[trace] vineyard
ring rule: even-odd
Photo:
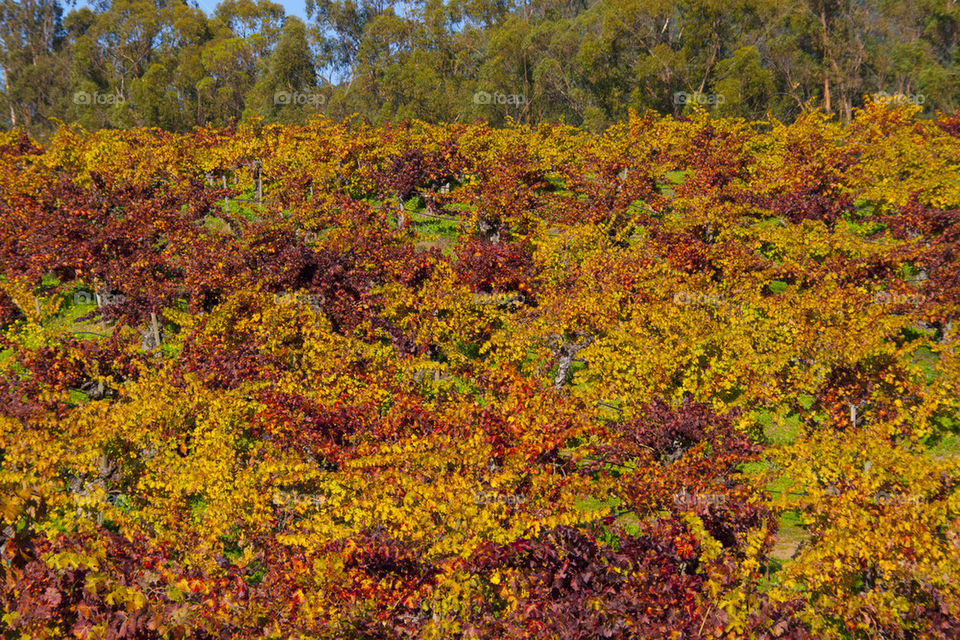
[[[145,128],[94,132],[63,124],[44,146],[20,131],[0,134],[0,631],[4,638],[463,638],[546,639],[709,638],[960,638],[960,115],[923,119],[917,107],[867,101],[847,125],[812,111],[790,122],[636,114],[598,134],[560,125],[425,124],[372,126],[359,118],[294,125],[244,124],[180,134]]]

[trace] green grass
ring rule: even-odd
[[[781,446],[794,442],[803,429],[799,414],[778,415],[768,410],[763,410],[757,413],[757,421],[762,428],[765,441],[772,446]]]
[[[79,339],[95,339],[109,335],[109,329],[105,329],[96,321],[77,321],[77,318],[87,314],[96,309],[96,303],[78,304],[74,302],[73,291],[61,295],[65,298],[56,316],[42,318],[42,329],[38,331],[21,333],[21,340],[24,345],[31,348],[36,348],[52,338],[58,339],[73,335]],[[4,363],[10,356],[9,350],[0,351],[0,364]],[[8,336],[14,336],[10,330],[17,326],[16,324],[8,328]],[[82,286],[74,290],[85,290]],[[21,321],[19,327],[26,327]]]
[[[770,291],[776,294],[780,294],[786,292],[789,286],[788,283],[781,281],[777,280],[773,280],[768,283],[768,287]]]
[[[192,493],[187,498],[187,503],[191,513],[191,517],[196,521],[200,521],[203,519],[204,513],[208,505],[204,495],[201,493]]]
[[[932,351],[928,345],[920,345],[909,357],[911,363],[917,366],[923,373],[927,384],[932,383],[940,374],[937,370],[936,366],[940,356]],[[928,332],[932,335],[934,332]]]
[[[43,322],[44,333],[51,337],[58,337],[73,334],[79,339],[97,339],[95,335],[104,336],[109,335],[110,330],[104,327],[96,320],[77,321],[77,318],[85,315],[96,309],[96,303],[75,303],[73,293],[67,295],[66,299],[62,305],[57,316],[50,318],[45,318]],[[76,290],[83,290],[82,286]]]
[[[682,171],[669,171],[664,173],[662,178],[666,182],[657,182],[657,188],[663,196],[670,198],[676,197],[676,190],[672,187],[682,184],[693,171],[691,170],[684,170]]]
[[[576,500],[574,504],[576,508],[587,513],[598,512],[605,513],[622,504],[621,500],[617,498],[612,498],[605,500],[601,500],[592,496]]]
[[[630,512],[621,515],[616,518],[616,522],[620,524],[628,535],[633,536],[637,536],[641,530],[639,517],[634,512]]]
[[[941,438],[927,450],[926,454],[932,457],[954,457],[960,455],[960,435],[952,434]]]
[[[234,231],[228,222],[222,218],[208,214],[203,219],[203,227],[207,230],[213,233],[227,235],[233,235]]]
[[[415,213],[410,214],[411,230],[425,239],[445,238],[454,241],[458,239],[460,231],[460,225],[457,221],[441,219]]]
[[[867,237],[875,235],[884,231],[888,228],[886,224],[879,222],[870,220],[866,220],[862,222],[856,222],[846,221],[846,229],[847,233],[861,237]]]
[[[410,230],[419,238],[415,243],[416,249],[424,249],[439,248],[442,254],[448,257],[454,257],[454,246],[458,243],[460,232],[460,222],[435,218],[410,212]]]
[[[81,391],[76,389],[68,389],[68,403],[75,407],[86,403],[90,401],[89,396]]]
[[[787,511],[780,514],[778,518],[778,530],[775,543],[770,555],[777,563],[772,569],[776,571],[789,564],[798,551],[801,544],[810,538],[810,534],[803,525],[799,514],[795,511]]]
[[[682,184],[693,171],[692,169],[685,169],[687,170],[672,171],[668,171],[663,174],[663,178],[667,180],[669,183],[677,185]]]
[[[247,220],[252,222],[261,219],[260,210],[253,202],[255,198],[255,190],[251,189],[234,198],[227,198],[230,207],[224,211],[241,216]],[[242,201],[250,201],[248,202],[240,202]]]

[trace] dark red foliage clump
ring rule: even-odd
[[[770,208],[775,215],[784,217],[792,223],[797,224],[804,220],[817,220],[831,226],[844,214],[853,210],[853,199],[848,195],[836,195],[827,193],[822,185],[803,185],[776,198],[772,202]]]
[[[960,110],[951,115],[942,117],[935,122],[935,124],[948,134],[955,137],[960,137]]]
[[[721,449],[745,455],[755,452],[758,448],[733,428],[730,415],[718,415],[704,405],[687,399],[677,408],[671,407],[660,398],[656,398],[641,410],[642,416],[625,424],[615,426],[614,430],[617,435],[617,443],[613,448],[621,458],[651,453],[659,460],[669,462],[679,459],[685,451],[702,442],[710,442],[716,451]]]
[[[532,249],[524,242],[508,242],[492,243],[473,238],[457,246],[456,250],[457,260],[455,268],[459,281],[469,286],[473,291],[486,293],[501,292],[522,292],[532,296],[534,281],[538,272],[532,257]]]

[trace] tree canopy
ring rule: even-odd
[[[960,108],[959,6],[951,0],[919,0],[910,4],[885,0],[624,0],[610,3],[590,0],[410,0],[309,0],[306,24],[270,0],[224,0],[209,16],[188,2],[172,0],[118,0],[67,11],[60,0],[0,0],[0,128],[23,127],[43,140],[57,127],[55,119],[82,124],[87,129],[151,126],[178,132],[262,116],[267,122],[301,122],[317,112],[336,120],[358,113],[376,124],[413,119],[435,122],[484,120],[492,124],[559,122],[598,131],[627,118],[631,109],[681,115],[698,105],[723,116],[792,120],[805,109],[817,108],[847,121],[869,93],[897,102],[922,105],[927,116]]]

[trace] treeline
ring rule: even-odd
[[[959,50],[960,6],[952,0],[616,0],[534,0],[526,3],[503,0],[308,0],[306,24],[269,0],[224,0],[210,17],[190,2],[170,0],[95,0],[91,6],[68,10],[60,0],[0,0],[0,128],[21,126],[43,140],[56,125],[54,118],[89,128],[151,126],[177,131],[260,116],[268,121],[298,123],[319,112],[336,119],[357,113],[377,123],[398,120],[519,122],[561,121],[596,131],[626,118],[630,109],[679,114],[697,104],[722,116],[792,118],[805,108],[820,108],[847,121],[866,94],[880,93],[891,100],[921,104],[927,114],[960,108]]]

